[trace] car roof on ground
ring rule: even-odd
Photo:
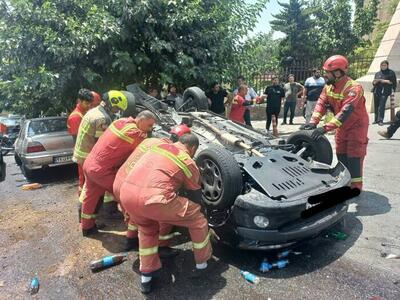
[[[27,121],[45,120],[61,119],[65,119],[68,117],[62,116],[56,116],[52,117],[48,117],[38,118],[27,119]]]

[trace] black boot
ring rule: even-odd
[[[140,290],[142,294],[148,294],[152,291],[152,287],[154,279],[153,277],[149,282],[143,283],[141,283]]]
[[[125,251],[136,250],[138,249],[138,244],[139,246],[138,239],[139,238],[126,238],[124,248]]]
[[[96,225],[91,228],[89,229],[82,229],[82,235],[85,237],[91,236],[96,234],[98,233],[98,229]]]

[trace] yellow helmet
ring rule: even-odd
[[[109,104],[112,107],[117,107],[123,111],[125,111],[126,110],[128,106],[128,102],[127,98],[124,94],[123,92],[114,90],[112,90],[108,92],[107,91],[105,99]]]

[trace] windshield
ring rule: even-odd
[[[50,119],[36,120],[32,120],[29,125],[28,132],[28,136],[57,132],[62,132],[67,130],[66,118],[60,118],[58,119]]]

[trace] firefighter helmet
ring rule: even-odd
[[[181,136],[182,136],[185,134],[189,134],[191,133],[191,129],[185,124],[180,124],[182,125],[178,125],[172,128],[170,132],[171,136],[170,138],[173,142],[177,142]]]
[[[128,106],[128,102],[127,98],[122,91],[111,90],[103,95],[103,99],[106,103],[112,107],[117,107],[121,110],[124,111],[126,110]]]
[[[323,68],[324,70],[329,72],[330,71],[341,70],[345,73],[347,73],[349,64],[347,58],[343,56],[339,55],[335,55],[330,57],[324,62]]]

